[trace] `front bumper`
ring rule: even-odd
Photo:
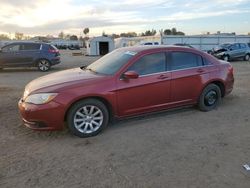
[[[218,59],[223,59],[224,54],[214,54],[212,55]]]
[[[64,106],[56,102],[52,101],[46,104],[38,105],[31,104],[23,102],[22,98],[18,103],[19,110],[23,120],[25,126],[34,130],[42,130],[46,131],[57,130],[61,130],[63,129],[64,121],[64,116],[65,112],[64,110]]]

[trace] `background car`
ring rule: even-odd
[[[195,48],[194,47],[188,44],[184,43],[177,43],[173,45],[179,46],[183,46],[191,48]]]
[[[248,44],[246,43],[234,43],[230,44],[226,43],[228,44],[223,44],[216,47],[212,49],[209,53],[220,59],[227,61],[233,60],[235,59],[242,58],[246,61],[249,61],[250,57],[250,48]]]
[[[159,42],[144,42],[139,45],[159,45]]]
[[[16,43],[11,43],[1,48],[0,53],[0,68],[15,67],[37,67],[41,71],[48,71],[50,68],[52,66],[60,63],[60,54],[57,48],[51,44],[34,42],[14,42]]]
[[[62,129],[65,121],[72,133],[80,137],[86,137],[96,135],[106,127],[111,119],[116,118],[123,118],[161,110],[190,105],[197,105],[201,111],[209,111],[217,107],[221,103],[221,98],[227,95],[232,91],[234,82],[233,69],[230,63],[224,61],[220,61],[208,54],[191,48],[172,46],[136,46],[138,47],[120,48],[104,56],[88,66],[84,67],[71,69],[47,75],[32,81],[25,88],[24,94],[19,102],[19,108],[25,125],[34,130],[55,130]]]

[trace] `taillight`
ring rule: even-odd
[[[233,74],[234,72],[233,66],[230,64],[228,68],[229,72]]]
[[[53,49],[49,49],[49,53],[59,53],[59,50]]]

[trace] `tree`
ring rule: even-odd
[[[62,30],[58,35],[59,38],[63,39],[65,36],[64,32]]]
[[[171,28],[173,29],[165,29],[164,31],[164,35],[185,35],[185,33],[181,31],[179,31],[175,28]]]
[[[164,35],[171,35],[172,33],[173,32],[169,29],[165,29],[164,31]]]
[[[84,28],[83,32],[86,36],[89,32],[89,28]]]
[[[121,36],[117,34],[112,34],[111,37],[115,39],[115,38],[119,38]]]
[[[146,30],[145,33],[140,34],[143,36],[154,36],[156,34],[156,30],[152,29],[150,32],[150,30]]]
[[[174,35],[177,35],[177,29],[176,28],[172,28],[171,32],[173,36]]]
[[[102,36],[107,37],[109,36],[105,33],[105,32],[104,30],[102,33]]]
[[[75,35],[71,35],[69,39],[72,40],[78,40],[78,37]]]
[[[65,39],[69,40],[71,35],[70,34],[66,34],[64,37]]]
[[[24,36],[24,34],[19,32],[16,32],[15,35],[15,39],[18,40],[22,40]]]
[[[0,34],[0,40],[8,40],[11,39],[7,36],[9,35],[4,34]]]
[[[121,33],[120,36],[121,37],[136,37],[137,35],[137,33],[135,32],[129,32],[125,33]]]
[[[176,35],[185,35],[185,33],[180,31],[177,31]]]

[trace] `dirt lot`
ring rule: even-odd
[[[24,127],[18,114],[17,103],[23,91],[25,85],[34,78],[47,74],[39,72],[34,69],[11,69],[0,72],[0,187],[33,187],[117,187],[171,187],[230,188],[250,188],[250,175],[244,173],[242,165],[250,162],[250,88],[249,84],[250,76],[250,62],[232,62],[235,69],[236,82],[233,93],[224,99],[222,105],[216,110],[207,113],[198,111],[194,108],[164,112],[154,115],[121,121],[108,127],[103,133],[93,138],[81,139],[71,135],[67,130],[60,132],[35,132]],[[52,72],[93,62],[97,58],[80,56],[71,57],[69,52],[62,52],[63,63],[53,68]]]

